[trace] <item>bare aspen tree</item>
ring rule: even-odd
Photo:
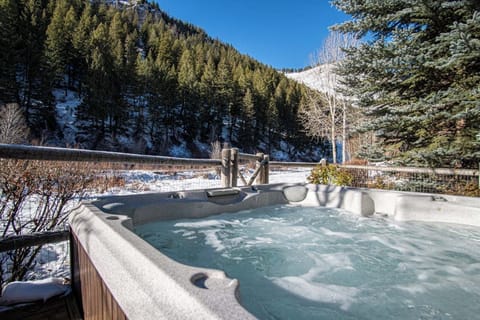
[[[337,124],[331,123],[332,119],[334,120],[338,118],[338,116],[332,117],[329,113],[329,109],[327,109],[327,97],[321,92],[313,90],[309,90],[305,95],[306,101],[306,108],[300,112],[300,119],[308,135],[318,141],[323,138],[327,137],[331,137],[331,128],[338,128]]]
[[[0,143],[14,144],[23,142],[27,138],[28,134],[28,128],[26,124],[24,115],[19,105],[15,103],[10,103],[5,105],[0,108]]]
[[[347,111],[350,104],[348,100],[341,94],[340,81],[335,69],[338,64],[345,58],[345,53],[343,49],[356,45],[356,38],[351,34],[345,34],[338,32],[331,32],[325,41],[323,45],[313,57],[312,65],[317,66],[316,71],[317,82],[319,86],[318,90],[323,94],[310,94],[307,103],[307,107],[303,112],[301,119],[308,135],[315,137],[327,137],[331,140],[333,162],[336,163],[337,155],[336,141],[338,136],[341,136],[342,146],[342,161],[346,160],[346,150],[348,130]]]
[[[211,143],[210,158],[213,159],[221,159],[221,155],[222,147],[220,141],[217,140],[217,141]]]

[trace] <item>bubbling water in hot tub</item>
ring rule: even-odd
[[[239,279],[241,304],[259,319],[468,319],[475,318],[480,310],[480,231],[473,227],[435,223],[400,223],[381,218],[363,218],[338,209],[324,208],[308,208],[290,205],[282,205],[208,217],[200,220],[178,220],[155,222],[135,227],[135,232],[163,253],[179,262],[190,265],[224,270],[229,277]]]

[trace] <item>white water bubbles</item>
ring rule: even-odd
[[[480,312],[480,232],[477,228],[454,225],[418,223],[399,223],[383,218],[369,218],[359,217],[341,210],[322,208],[305,208],[287,205],[283,206],[261,208],[237,213],[213,216],[199,220],[165,221],[137,227],[137,233],[168,256],[182,263],[197,266],[224,270],[230,277],[239,279],[242,304],[258,318],[263,319],[464,319],[475,318]]]

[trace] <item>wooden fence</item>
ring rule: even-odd
[[[13,251],[25,247],[37,246],[41,246],[47,244],[60,242],[69,240],[70,233],[66,230],[62,231],[51,231],[28,234],[25,234],[13,236],[8,236],[4,238],[0,238],[0,253],[8,251]]]
[[[64,161],[79,161],[83,162],[112,163],[137,164],[146,164],[164,166],[172,165],[189,166],[217,166],[221,165],[221,161],[216,159],[191,159],[172,157],[134,154],[102,151],[62,148],[30,146],[18,145],[0,144],[0,158],[31,160]]]
[[[181,166],[185,168],[206,167],[221,167],[221,179],[223,187],[236,187],[239,177],[245,185],[260,184],[268,184],[269,180],[269,156],[262,153],[257,153],[256,155],[241,153],[235,148],[227,148],[222,150],[221,155],[221,159],[193,159],[173,157],[134,154],[102,151],[101,151],[48,147],[0,144],[0,158],[10,159],[31,160],[58,161],[74,161],[100,163],[109,163],[136,164],[160,166]],[[253,161],[257,164],[254,174],[247,180],[239,171],[239,162]]]
[[[340,167],[352,176],[352,181],[351,186],[355,187],[359,187],[383,189],[403,191],[459,195],[470,196],[480,196],[480,171],[471,169],[435,168],[400,167],[378,166],[370,166],[342,165]]]
[[[206,167],[221,167],[221,187],[235,187],[239,185],[239,179],[243,185],[262,184],[269,184],[270,167],[295,168],[312,168],[320,164],[313,162],[287,162],[271,161],[268,154],[258,153],[254,155],[242,153],[236,148],[224,148],[221,152],[221,159],[193,159],[112,152],[74,149],[29,146],[0,144],[0,158],[60,161],[80,161],[100,163],[144,164],[158,166],[181,166],[185,168]],[[356,187],[368,187],[372,185],[371,180],[383,176],[419,177],[421,180],[425,177],[452,177],[466,179],[470,182],[474,180],[480,189],[480,170],[466,169],[401,167],[375,166],[339,165],[339,167],[350,171],[356,178]],[[247,178],[239,171],[240,163],[255,162],[255,168],[253,174]]]

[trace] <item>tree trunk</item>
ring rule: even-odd
[[[336,142],[335,125],[332,124],[331,129],[331,135],[332,153],[332,160],[335,165],[337,162],[337,157]]]
[[[347,138],[346,133],[347,129],[346,127],[347,123],[346,118],[346,105],[344,101],[342,101],[342,109],[343,113],[342,115],[343,117],[342,122],[343,120],[342,127],[342,163],[345,163],[346,161],[346,156]]]

